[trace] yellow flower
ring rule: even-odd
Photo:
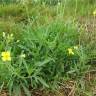
[[[96,16],[96,8],[93,12],[93,15]]]
[[[74,46],[74,49],[77,50],[78,48],[78,46]]]
[[[4,52],[1,53],[2,59],[4,61],[11,61],[11,59],[10,52],[8,51]]]
[[[69,55],[74,55],[74,53],[72,49],[73,48],[68,48]]]
[[[21,58],[25,58],[27,56],[25,54],[21,54],[20,56]]]

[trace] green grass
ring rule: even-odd
[[[75,95],[73,96],[91,96],[92,94],[92,88],[90,84],[93,84],[95,87],[95,82],[96,78],[94,78],[93,83],[90,79],[90,82],[86,78],[86,74],[87,74],[94,71],[91,70],[95,70],[96,58],[96,48],[95,43],[96,41],[95,36],[96,38],[95,27],[95,18],[93,15],[93,11],[94,11],[96,7],[96,3],[95,1],[87,0],[86,1],[76,0],[70,1],[72,0],[61,0],[60,2],[56,1],[56,2],[53,1],[49,2],[49,0],[41,1],[43,0],[36,0],[39,2],[29,0],[32,3],[28,3],[24,4],[21,1],[18,5],[18,3],[5,3],[7,2],[0,3],[0,53],[9,51],[11,55],[9,56],[0,56],[0,91],[4,90],[4,89],[8,90],[9,95],[12,96],[22,96],[22,91],[25,95],[24,96],[31,96],[31,91],[34,92],[34,90],[47,90],[44,94],[49,91],[49,93],[54,91],[59,94],[58,96],[63,93],[55,90],[59,90],[57,86],[61,86],[60,88],[65,88],[68,85],[70,86],[70,81],[72,81],[73,82],[71,88],[73,88],[75,84]],[[11,57],[11,61],[9,60],[3,61],[5,60],[1,58],[4,57],[6,58]],[[87,87],[85,83],[89,83]],[[70,53],[69,51],[69,47],[71,51]],[[68,91],[69,90],[65,90],[64,92]],[[66,86],[63,86],[65,84]],[[75,46],[76,48],[73,47]],[[67,85],[66,84],[67,81]]]

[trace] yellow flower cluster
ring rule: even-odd
[[[72,48],[68,48],[68,51],[69,55],[74,55],[73,49]],[[74,46],[74,49],[77,50],[78,48],[78,46]]]
[[[74,55],[74,53],[72,49],[73,48],[68,48],[69,55]]]
[[[6,51],[1,53],[2,59],[2,61],[5,61],[3,62],[7,61],[11,61],[11,56],[10,51]],[[25,54],[21,54],[20,56],[21,58],[25,58],[27,56]]]
[[[5,51],[1,53],[2,62],[3,61],[11,61],[11,55],[10,51]],[[7,34],[4,32],[2,32],[2,35],[3,37],[6,41],[8,43],[12,41],[14,37],[13,36],[15,35],[11,34]],[[21,58],[25,58],[26,57],[25,54],[21,54],[20,56]],[[18,43],[20,40],[15,41]]]

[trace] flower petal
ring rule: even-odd
[[[1,56],[5,56],[6,54],[6,52],[2,52],[1,55]]]
[[[10,57],[10,52],[8,51],[7,50],[6,55]]]
[[[10,56],[6,58],[8,60],[6,61],[11,61],[11,57]]]
[[[2,57],[2,61],[7,61],[5,57]]]

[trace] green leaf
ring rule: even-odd
[[[15,96],[21,96],[21,89],[19,85],[15,85],[17,86],[14,86],[13,92]]]
[[[53,59],[52,58],[48,58],[43,61],[39,62],[38,63],[37,61],[36,66],[40,66],[38,67],[43,66],[51,61],[53,61]]]
[[[38,77],[39,82],[42,84],[44,84],[42,85],[48,88],[49,88],[49,85],[40,77]]]
[[[10,81],[8,87],[9,85],[9,92],[10,96],[12,96],[12,92],[13,86],[13,81],[12,80]]]
[[[71,70],[66,73],[70,74],[76,72],[76,70]]]
[[[0,92],[1,92],[4,86],[4,81],[0,87]]]
[[[28,87],[27,89],[23,84],[21,84],[23,88],[25,93],[27,96],[31,96],[31,94],[29,90],[28,91]]]

